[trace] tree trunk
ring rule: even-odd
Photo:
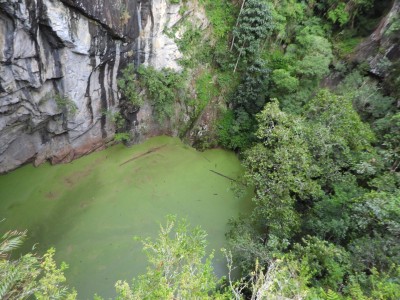
[[[239,22],[239,18],[242,12],[244,5],[246,1],[247,0],[243,0],[240,11],[238,15],[235,27],[237,27]],[[232,50],[234,45],[235,37],[233,37],[230,49],[231,52]]]

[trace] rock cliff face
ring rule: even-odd
[[[129,63],[142,64],[150,64],[158,68],[167,67],[179,69],[176,59],[181,57],[175,42],[163,34],[164,27],[173,25],[178,19],[179,5],[170,5],[164,0],[0,0],[0,173],[9,171],[27,162],[41,163],[47,159],[53,163],[66,162],[102,147],[113,137],[115,129],[105,112],[119,111],[120,97],[117,86],[117,76],[119,71]],[[135,127],[146,128],[146,124],[153,124],[150,106],[145,107],[141,113],[133,115]],[[151,132],[141,134],[161,134],[164,128],[153,128]]]
[[[362,43],[358,47],[353,60],[358,63],[367,62],[370,68],[369,69],[370,73],[381,80],[387,88],[389,92],[400,99],[400,90],[399,92],[400,79],[400,0],[394,0],[391,9],[381,21],[376,30]],[[399,106],[400,108],[400,100],[398,100]]]

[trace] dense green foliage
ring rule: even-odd
[[[197,79],[195,85],[196,88],[198,105],[195,106],[195,111],[194,113],[198,115],[199,113],[203,111],[203,110],[212,98],[218,96],[218,89],[215,83],[214,82],[213,74],[207,70],[206,69]]]
[[[39,300],[61,299],[70,300],[75,300],[77,295],[75,291],[69,291],[65,284],[66,279],[63,272],[69,267],[63,262],[59,269],[54,260],[55,249],[49,249],[42,257],[29,253],[22,256],[17,259],[10,259],[11,252],[20,246],[26,236],[26,232],[11,231],[5,233],[0,240],[0,298],[5,300],[8,299],[31,299],[32,296]]]
[[[255,188],[255,208],[251,215],[231,221],[231,228],[227,235],[232,248],[234,263],[242,267],[246,275],[254,269],[256,261],[263,266],[268,266],[278,257],[301,262],[297,269],[306,287],[304,291],[309,299],[396,299],[399,295],[392,286],[400,261],[398,245],[400,241],[399,229],[399,148],[399,114],[395,99],[398,95],[398,89],[393,83],[397,81],[389,76],[384,86],[373,78],[369,78],[364,65],[347,66],[346,58],[367,33],[364,28],[374,10],[381,11],[383,4],[376,1],[239,1],[237,23],[228,42],[232,47],[233,56],[220,67],[233,66],[241,79],[229,101],[229,109],[223,116],[219,124],[219,137],[221,145],[241,152],[247,172],[246,182]],[[321,89],[321,81],[333,71],[341,76],[341,83],[328,89]],[[393,72],[389,60],[381,62],[378,67],[389,75]],[[262,13],[266,31],[259,29],[260,23],[249,25],[251,18],[257,19]],[[256,6],[258,13],[245,14]],[[247,37],[243,41],[240,37],[241,33]]]
[[[121,86],[125,95],[136,103],[138,89],[144,90],[160,120],[171,116],[174,102],[184,99],[190,110],[190,127],[210,103],[217,102],[227,107],[220,110],[216,129],[219,145],[240,152],[246,169],[245,184],[255,187],[254,209],[251,215],[232,220],[227,234],[233,256],[227,255],[231,267],[240,266],[248,279],[229,284],[229,297],[240,299],[245,294],[252,299],[271,298],[282,296],[292,299],[397,299],[400,243],[400,193],[400,115],[397,108],[399,66],[386,58],[377,65],[378,72],[386,75],[384,83],[369,77],[366,64],[349,64],[347,60],[365,36],[370,34],[389,5],[389,1],[359,0],[322,0],[314,1],[286,0],[201,0],[211,25],[206,29],[185,19],[166,31],[177,43],[183,55],[181,63],[187,74],[191,74],[195,96],[185,96],[181,76],[169,70],[156,71],[152,68],[139,68],[137,79],[127,71],[123,73]],[[148,282],[161,282],[160,290],[166,298],[182,296],[162,279],[167,272],[158,270],[157,265],[166,258],[153,255],[154,268],[131,287],[120,282],[119,289],[132,296],[141,291],[154,292]],[[177,249],[183,246],[162,238],[157,245],[148,241],[144,245],[153,251],[160,247]],[[208,288],[200,292],[210,295],[216,291],[207,260],[205,276]],[[398,32],[398,24],[394,21],[386,37]],[[182,2],[181,14],[186,17],[187,3]],[[280,282],[279,287],[269,284],[271,277]],[[178,275],[178,290],[185,291]],[[207,140],[206,145],[215,145],[215,141]],[[281,282],[285,277],[291,288]],[[176,274],[185,274],[185,269],[180,269]],[[340,82],[330,82],[336,76]],[[180,37],[175,36],[179,29],[182,33]]]
[[[233,260],[232,253],[223,249],[227,259],[229,272],[227,278],[217,279],[213,272],[212,261],[213,254],[206,255],[206,232],[199,227],[191,228],[185,220],[178,221],[171,215],[164,226],[160,224],[160,231],[157,239],[139,238],[148,257],[149,266],[146,273],[133,280],[132,285],[125,281],[119,281],[115,284],[117,300],[146,299],[324,299],[363,299],[367,300],[378,299],[397,299],[400,295],[400,283],[398,279],[400,268],[391,267],[383,274],[373,267],[370,274],[357,273],[349,276],[347,285],[341,294],[334,291],[342,288],[341,278],[348,274],[351,267],[351,260],[348,253],[342,248],[316,237],[307,236],[300,244],[295,244],[290,253],[269,259],[267,267],[263,267],[257,259],[253,270],[246,276],[238,280],[232,280]],[[53,261],[54,249],[50,249],[42,258],[28,253],[16,261],[4,255],[22,244],[20,239],[25,233],[9,232],[4,235],[0,248],[1,259],[0,264],[0,276],[1,280],[0,291],[3,299],[27,299],[33,295],[37,299],[76,299],[76,292],[69,292],[63,284],[65,280],[63,273],[67,266],[63,263],[59,269]],[[94,300],[102,300],[101,296],[95,295]]]
[[[244,5],[239,14],[236,26],[233,31],[232,48],[235,48],[238,54],[235,70],[240,60],[243,60],[244,63],[252,63],[260,51],[261,49],[261,44],[269,34],[273,27],[271,14],[268,6],[260,0],[247,0]]]
[[[134,106],[139,107],[143,104],[143,100],[141,96],[140,96],[136,86],[137,86],[137,82],[136,75],[134,71],[134,67],[133,65],[129,65],[124,69],[122,71],[122,75],[118,81],[118,86],[128,101],[129,102]]]
[[[160,226],[160,232],[157,240],[146,239],[142,239],[143,248],[147,255],[150,265],[146,274],[141,276],[129,286],[127,282],[120,281],[116,284],[118,299],[128,299],[127,294],[133,299],[202,299],[207,298],[216,292],[216,280],[211,263],[213,255],[206,256],[205,252],[206,242],[206,232],[199,227],[191,229],[185,221],[176,222],[176,217],[169,217],[166,226]]]
[[[169,69],[163,69],[158,71],[152,67],[142,67],[138,70],[140,86],[145,89],[153,105],[157,119],[160,121],[172,116],[173,112],[173,106],[178,96],[179,90],[183,88],[183,76]]]

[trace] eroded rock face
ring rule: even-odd
[[[119,110],[120,100],[117,85],[118,71],[129,63],[142,64],[152,64],[158,68],[167,67],[179,69],[176,59],[181,57],[175,42],[163,34],[163,29],[177,18],[179,6],[167,4],[165,0],[0,0],[0,173],[9,171],[27,162],[33,161],[36,165],[48,159],[53,163],[66,162],[102,147],[113,137],[115,129],[106,112],[115,112]],[[134,125],[146,129],[146,123],[152,123],[151,106],[145,112],[134,117]],[[164,129],[160,127],[150,132],[140,131],[141,135],[162,133]]]
[[[393,70],[393,67],[397,67],[400,62],[400,30],[399,26],[400,10],[400,0],[395,0],[388,14],[383,18],[375,31],[359,46],[353,59],[359,63],[366,61],[370,67],[370,72],[376,76],[382,78],[388,77]]]

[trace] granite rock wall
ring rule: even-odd
[[[130,63],[152,65],[158,68],[168,67],[180,70],[176,60],[181,56],[175,43],[163,33],[164,27],[173,25],[179,17],[179,5],[171,5],[165,0],[0,0],[0,174],[9,171],[25,163],[32,162],[39,164],[48,160],[53,163],[66,162],[105,146],[113,137],[115,130],[107,112],[119,112],[121,97],[117,85],[117,77],[121,69]],[[151,106],[146,105],[141,113],[133,116],[133,124],[145,129],[147,123],[153,124]],[[160,134],[166,129],[161,127],[147,134]],[[147,135],[145,131],[138,130],[143,135]]]

